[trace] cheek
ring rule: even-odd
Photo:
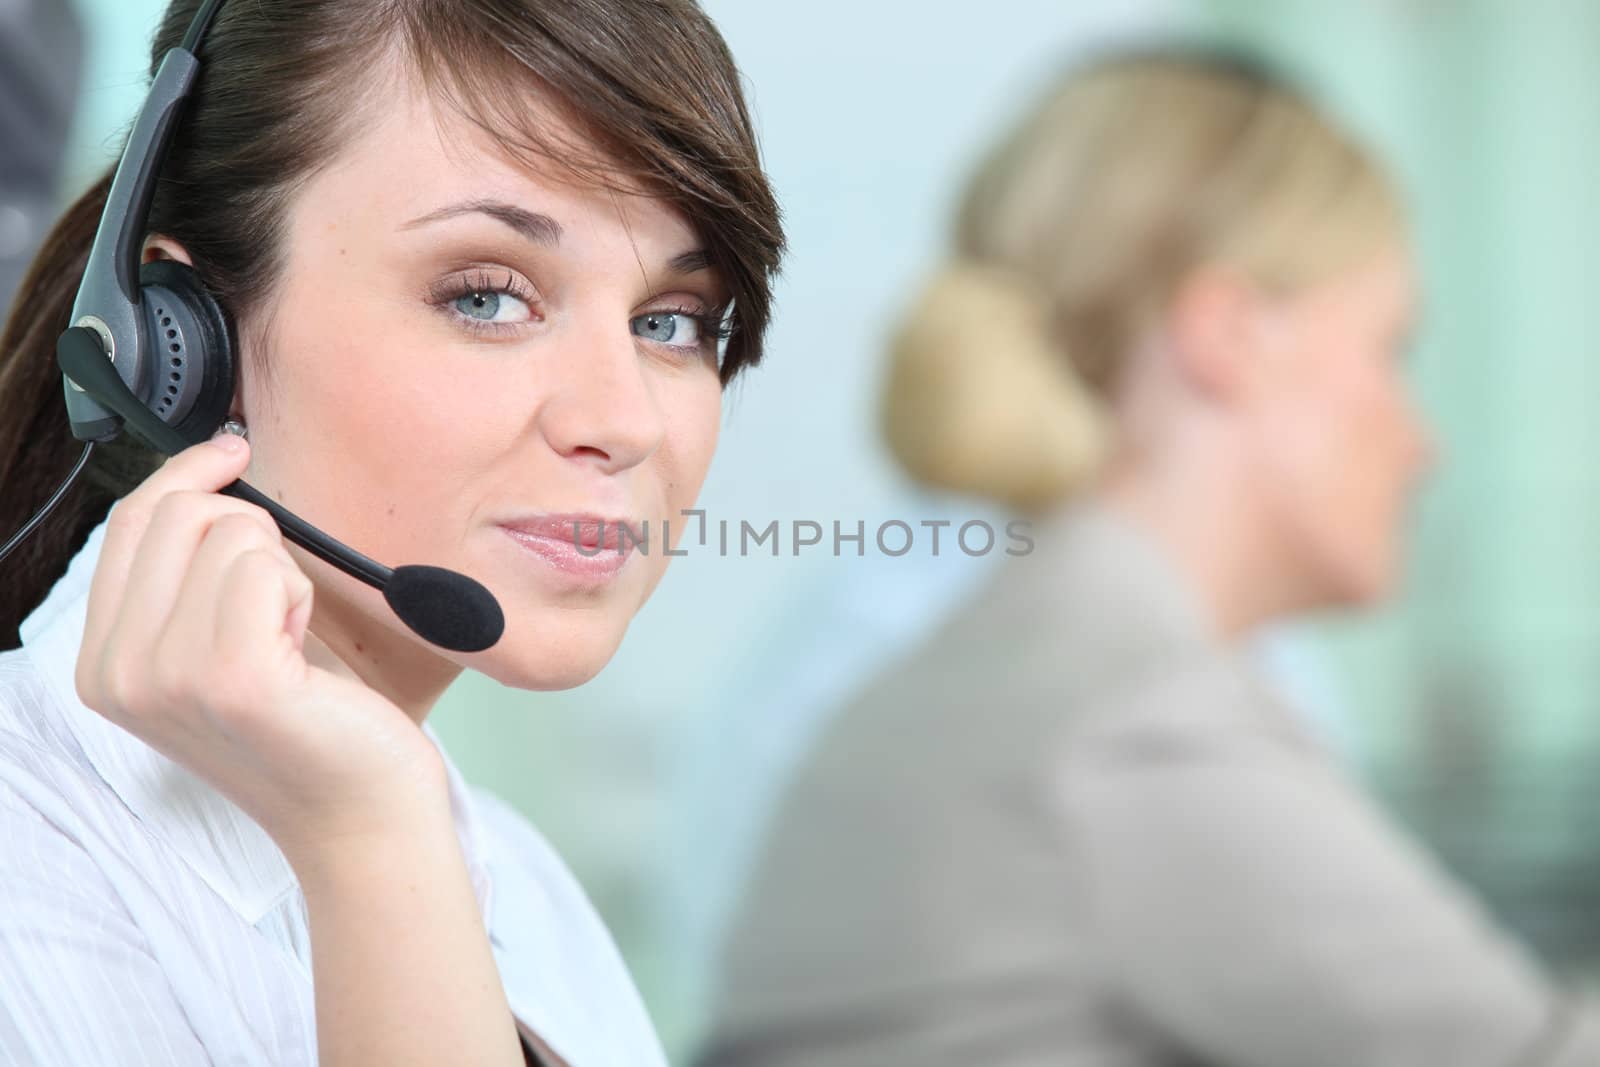
[[[1403,393],[1386,371],[1367,370],[1345,382],[1331,394],[1327,435],[1328,465],[1345,485],[1350,503],[1363,503],[1366,509],[1383,513],[1376,517],[1385,518],[1413,474],[1417,433]]]
[[[1306,378],[1276,414],[1270,439],[1262,444],[1278,482],[1276,496],[1285,502],[1291,537],[1323,564],[1339,572],[1338,582],[1362,593],[1382,584],[1392,561],[1401,510],[1412,471],[1412,431],[1406,407],[1390,380],[1368,369],[1334,366],[1334,371]]]
[[[450,368],[438,352],[386,321],[381,307],[349,300],[335,316],[317,317],[326,304],[302,293],[289,293],[273,339],[273,393],[265,405],[270,430],[266,474],[286,500],[374,556],[416,551],[389,516],[429,514],[450,519],[449,506],[473,471],[483,471],[495,431],[470,363]]]
[[[720,428],[722,392],[720,383],[714,373],[696,376],[694,380],[675,383],[671,391],[664,437],[660,451],[664,502],[669,510],[668,517],[675,518],[682,509],[691,507],[698,496],[716,449]]]

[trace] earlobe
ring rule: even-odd
[[[141,255],[141,264],[162,260],[172,260],[193,268],[192,258],[183,246],[170,238],[159,235],[150,235],[145,241]]]

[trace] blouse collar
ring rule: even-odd
[[[23,648],[40,673],[67,726],[98,775],[148,831],[171,847],[196,874],[247,922],[256,924],[299,884],[275,842],[250,816],[204,780],[82,703],[76,692],[75,669],[85,627],[88,593],[107,527],[104,521],[92,531],[63,576],[19,628]],[[446,770],[452,813],[481,909],[488,915],[487,858],[461,773],[440,747]],[[424,722],[422,730],[438,748],[436,733]]]

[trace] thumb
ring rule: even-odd
[[[296,580],[291,583],[290,600],[290,607],[285,619],[284,630],[290,637],[296,650],[304,655],[307,630],[312,614],[314,597],[314,586],[309,578],[300,573]]]

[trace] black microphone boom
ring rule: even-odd
[[[428,642],[458,652],[478,652],[493,646],[504,633],[504,614],[496,599],[484,586],[465,575],[447,569],[423,565],[409,565],[391,569],[359,553],[301,519],[240,479],[219,491],[260,507],[270,514],[286,538],[331,565],[381,591],[399,619]],[[87,327],[69,327],[57,342],[57,361],[66,378],[122,419],[124,426],[156,450],[171,456],[189,447],[189,443],[136,398],[108,359],[98,333]]]

